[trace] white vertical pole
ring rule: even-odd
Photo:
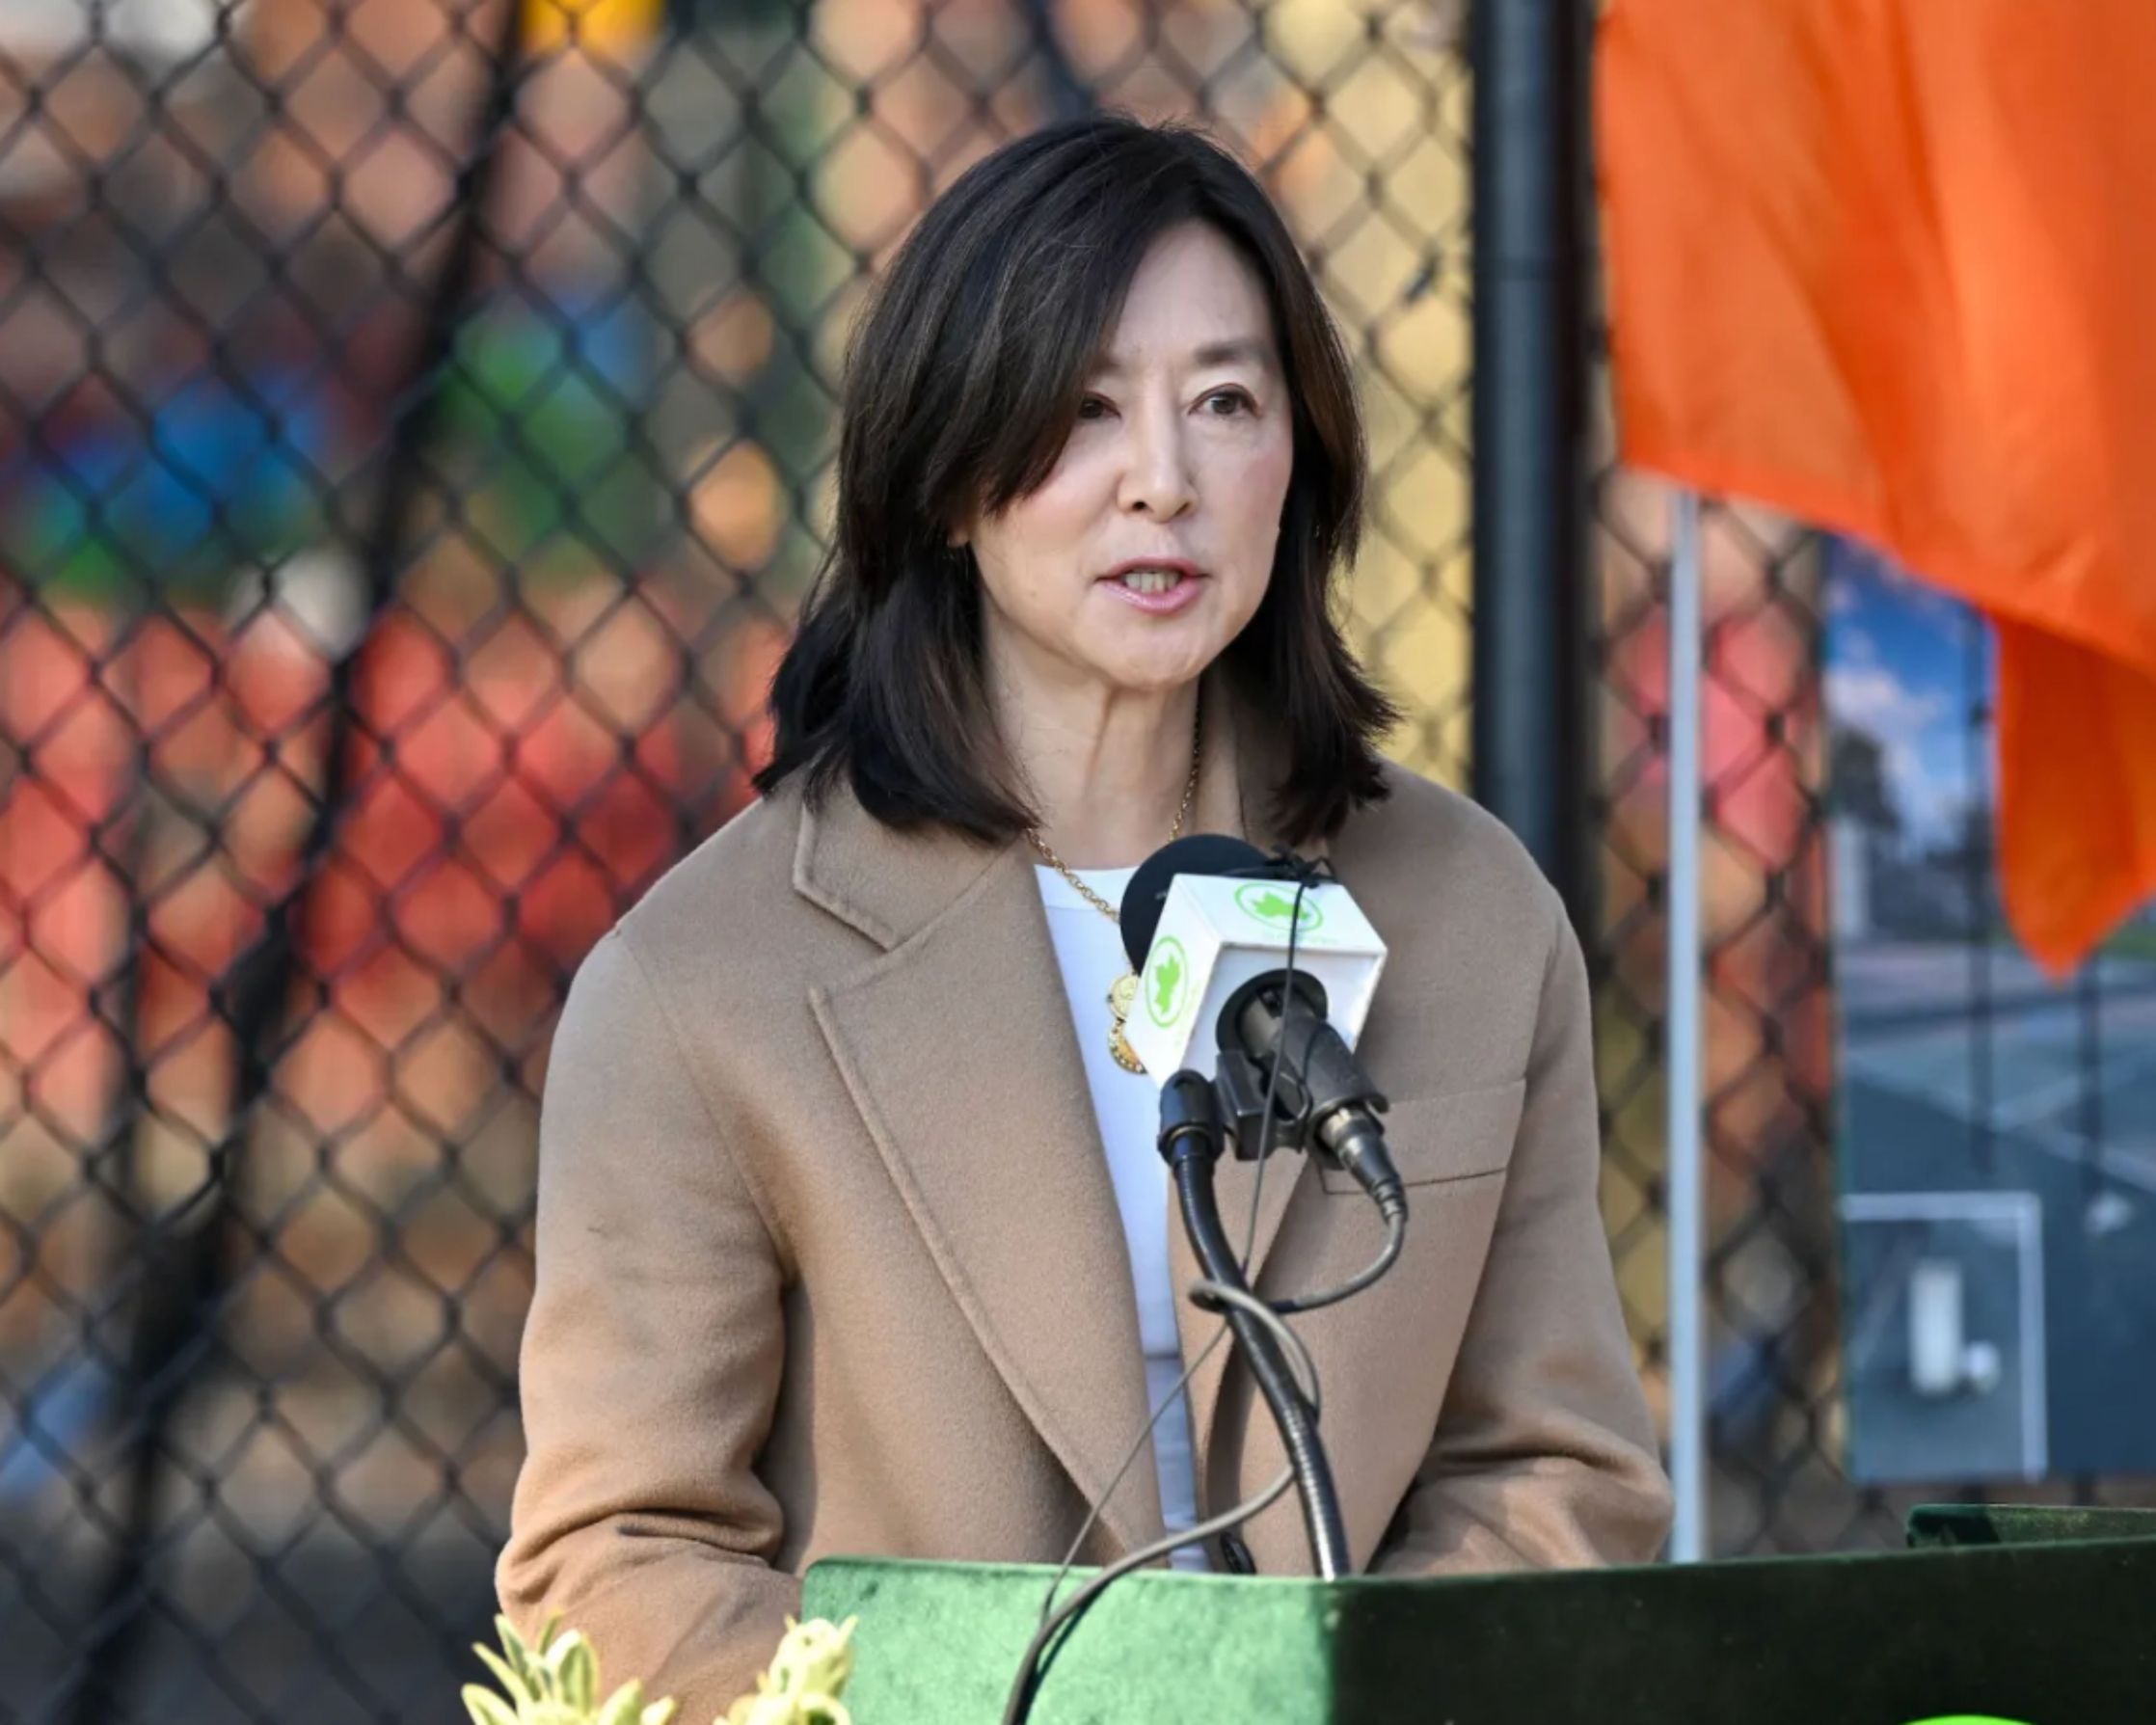
[[[1700,708],[1702,639],[1699,498],[1687,489],[1674,493],[1668,616],[1668,857],[1665,899],[1666,945],[1665,1072],[1667,1127],[1668,1310],[1671,1475],[1676,1498],[1670,1556],[1677,1562],[1694,1562],[1708,1555],[1707,1503],[1708,1434],[1705,1388],[1706,1342],[1703,1307],[1705,1167],[1702,1147],[1700,845],[1702,777]]]

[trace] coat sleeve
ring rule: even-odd
[[[1648,1562],[1657,1556],[1669,1526],[1672,1500],[1624,1325],[1599,1202],[1600,1143],[1587,982],[1579,946],[1554,892],[1544,888],[1551,925],[1526,1076],[1523,1108],[1489,1255],[1431,1446],[1372,1566],[1379,1574],[1408,1575]]]
[[[526,1447],[496,1583],[504,1613],[528,1636],[551,1612],[593,1641],[607,1688],[641,1678],[648,1695],[679,1697],[684,1719],[710,1720],[755,1682],[799,1604],[799,1581],[771,1566],[782,1537],[782,1508],[755,1469],[772,1418],[783,1362],[782,1271],[770,1233],[684,1059],[677,1034],[626,932],[604,937],[577,973],[553,1041],[540,1121],[534,1294],[521,1346],[521,1394]]]

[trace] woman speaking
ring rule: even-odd
[[[1669,1499],[1622,1323],[1599,1207],[1597,1118],[1583,964],[1557,898],[1514,839],[1469,802],[1381,760],[1373,744],[1393,717],[1333,623],[1335,574],[1354,548],[1365,469],[1361,428],[1340,343],[1283,223],[1248,172],[1196,133],[1103,117],[1042,130],[975,165],[920,220],[854,337],[843,406],[835,546],[772,689],[777,740],[760,800],[682,861],[597,945],[577,975],[554,1041],[542,1110],[534,1297],[521,1354],[526,1459],[497,1579],[521,1627],[558,1609],[607,1660],[707,1718],[754,1680],[822,1554],[1057,1561],[1098,1501],[1082,1561],[1104,1562],[1253,1495],[1282,1469],[1283,1449],[1242,1364],[1218,1348],[1160,1420],[1148,1467],[1118,1464],[1220,1324],[1177,1296],[1199,1277],[1155,1147],[1157,1091],[1121,1038],[1125,965],[1116,910],[1134,866],[1177,834],[1217,831],[1327,859],[1390,947],[1359,1054],[1392,1104],[1387,1133],[1412,1205],[1405,1253],[1374,1289],[1298,1322],[1323,1385],[1324,1425],[1354,1563],[1384,1576],[1647,1560],[1661,1543]],[[1341,1282],[1370,1260],[1384,1228],[1360,1189],[1302,1157],[1276,1157],[1259,1191],[1251,1280],[1274,1298]],[[1310,1564],[1292,1497],[1186,1561],[1289,1575]],[[1220,1202],[1240,1244],[1254,1165],[1223,1162]]]

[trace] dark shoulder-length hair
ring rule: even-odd
[[[1077,417],[1089,369],[1112,333],[1128,285],[1152,240],[1186,221],[1208,223],[1237,248],[1265,286],[1293,411],[1293,467],[1271,581],[1255,615],[1224,653],[1221,667],[1272,722],[1280,758],[1270,822],[1291,844],[1334,832],[1353,807],[1385,795],[1376,742],[1398,714],[1358,665],[1331,614],[1332,579],[1357,544],[1366,464],[1362,431],[1342,344],[1292,238],[1263,189],[1233,157],[1194,130],[1104,114],[1051,126],[1003,147],[971,168],[926,211],[886,274],[849,345],[840,438],[835,541],[773,682],[774,755],[755,782],[767,794],[799,773],[813,800],[843,774],[865,810],[895,828],[940,822],[991,842],[1013,838],[1036,820],[996,729],[984,668],[983,591],[970,551],[949,545],[953,527],[1026,496],[1048,478]]]

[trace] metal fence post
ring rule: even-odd
[[[1703,795],[1700,706],[1703,640],[1699,498],[1688,491],[1674,497],[1669,606],[1668,858],[1665,891],[1666,960],[1665,1060],[1669,1277],[1670,1467],[1676,1500],[1670,1553],[1677,1562],[1698,1561],[1709,1554],[1707,1482],[1710,1442],[1705,1375],[1707,1356],[1703,1280],[1706,1274],[1702,1012],[1704,986],[1699,850]]]

